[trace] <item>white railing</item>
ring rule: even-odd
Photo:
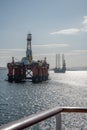
[[[11,122],[2,126],[0,126],[0,130],[21,130],[27,128],[40,122],[45,120],[46,119],[51,118],[49,117],[55,116],[56,118],[56,130],[62,130],[61,117],[61,113],[69,113],[73,112],[80,113],[87,113],[87,108],[83,108],[71,107],[60,107],[62,108],[57,107],[56,108],[50,109],[46,111],[42,112],[38,114],[36,114],[32,116],[28,116],[20,119],[16,121]]]

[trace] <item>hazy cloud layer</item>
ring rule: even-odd
[[[68,29],[60,30],[59,31],[51,33],[49,34],[61,34],[68,35],[72,35],[77,33],[80,32],[80,29],[76,28],[72,28]]]
[[[9,53],[11,51],[16,51],[20,52],[21,51],[25,51],[25,49],[0,49],[0,53],[3,52],[8,52]]]
[[[87,53],[87,50],[73,50],[73,52],[82,53]]]
[[[83,19],[84,19],[82,23],[84,26],[81,30],[84,32],[87,32],[87,16],[84,16]]]
[[[84,19],[82,23],[83,25],[87,26],[87,16],[84,16],[83,19]]]
[[[84,25],[83,28],[77,28],[79,27],[75,28],[71,28],[59,30],[54,32],[50,33],[52,35],[57,34],[70,35],[74,35],[79,33],[80,32],[87,32],[87,16],[85,16],[84,15],[82,24]]]
[[[82,55],[87,54],[87,50],[71,50],[71,51],[64,53],[67,55]]]
[[[42,44],[37,44],[36,46],[36,44],[31,46],[36,47],[66,47],[70,45],[66,44],[59,44],[53,43],[55,44],[44,44],[40,45]]]

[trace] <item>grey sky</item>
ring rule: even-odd
[[[14,55],[15,59],[21,60],[22,56],[25,56],[26,43],[26,39],[27,33],[31,32],[32,34],[32,41],[33,57],[38,59],[42,57],[42,58],[46,55],[51,65],[51,66],[55,66],[55,54],[58,53],[64,53],[67,62],[67,66],[71,67],[76,66],[87,66],[87,14],[87,0],[36,0],[31,0],[33,1],[27,0],[1,0],[0,3],[0,59],[1,61],[0,66],[6,66],[6,63],[12,59],[10,58]]]

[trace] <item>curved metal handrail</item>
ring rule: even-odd
[[[42,112],[38,114],[36,114],[32,116],[28,116],[20,119],[16,121],[11,122],[2,126],[0,126],[0,130],[20,130],[31,126],[44,120],[53,116],[57,115],[62,112],[66,113],[66,112],[70,113],[71,112],[87,113],[87,108],[85,108],[79,107],[81,108],[77,107],[60,107],[62,108],[57,107],[56,108],[50,109],[46,111]]]

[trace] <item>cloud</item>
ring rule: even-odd
[[[53,35],[55,34],[59,34],[68,35],[73,35],[79,33],[81,30],[78,28],[70,28],[68,29],[60,30],[55,32],[49,33]]]
[[[16,51],[20,51],[18,52],[22,51],[25,51],[25,49],[0,49],[1,52],[5,52]]]
[[[84,16],[83,19],[84,19],[82,23],[83,25],[87,26],[87,16]]]
[[[80,53],[74,52],[68,52],[64,54],[67,56],[73,56],[80,55]]]
[[[34,55],[38,57],[39,56],[52,56],[53,55],[54,57],[55,53],[39,53],[41,54],[37,53]]]
[[[6,67],[8,62],[11,62],[12,58],[12,55],[15,59],[15,61],[20,61],[23,56],[25,56],[25,49],[0,49],[0,62],[1,60],[0,67],[4,66],[2,67]]]
[[[87,54],[87,50],[72,50],[68,52],[67,51],[66,55],[70,56],[73,55],[71,56],[78,55],[82,55]]]
[[[74,35],[79,33],[80,32],[87,32],[87,16],[83,16],[83,20],[82,23],[83,27],[81,28],[82,27],[78,28],[79,27],[75,28],[72,28],[64,29],[50,33],[52,35],[56,34],[69,35]]]
[[[59,44],[53,43],[55,44],[41,44],[43,45],[39,44],[33,45],[31,46],[38,47],[53,47],[51,48],[56,47],[66,47],[70,45],[66,44]]]
[[[86,32],[87,32],[87,16],[84,16],[83,19],[84,19],[82,23],[84,26],[81,30],[81,31]]]
[[[83,53],[87,53],[87,50],[75,50],[71,51],[73,52],[82,54],[81,53],[85,54]]]

